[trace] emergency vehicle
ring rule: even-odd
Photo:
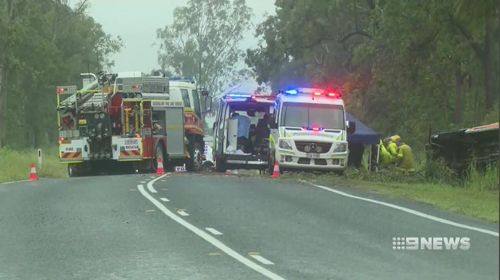
[[[352,133],[355,128],[355,124],[346,122],[345,108],[340,90],[328,90],[317,88],[299,88],[280,91],[276,97],[274,112],[271,124],[271,132],[269,140],[269,172],[272,173],[275,161],[279,161],[280,171],[291,169],[302,170],[309,169],[328,170],[343,173],[347,166],[348,154],[347,131],[349,126]]]
[[[270,134],[269,122],[270,116],[273,112],[274,96],[254,95],[247,93],[242,93],[232,92],[222,97],[219,102],[218,112],[214,126],[213,158],[215,159],[215,165],[216,171],[223,172],[227,169],[259,169],[264,170],[268,167],[269,132]]]
[[[200,98],[194,84],[185,82],[171,86],[167,77],[149,76],[139,72],[130,72],[126,73],[110,74],[101,73],[97,75],[90,73],[84,73],[84,87],[78,91],[76,86],[61,86],[56,88],[59,135],[59,156],[61,161],[67,163],[69,176],[83,175],[108,167],[114,163],[125,163],[137,170],[155,170],[158,158],[167,161],[178,160],[186,164],[188,169],[195,170],[201,166],[203,142],[203,125],[198,116],[194,116],[194,111],[190,105],[185,108],[182,96],[195,100],[199,103]],[[171,98],[170,91],[175,92],[171,95],[179,98]],[[196,130],[192,129],[196,125],[201,126]]]

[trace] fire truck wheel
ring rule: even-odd
[[[190,159],[189,159],[187,167],[188,171],[193,171],[197,172],[202,170],[203,166],[203,150],[201,144],[197,142],[193,142],[195,143],[189,145]]]

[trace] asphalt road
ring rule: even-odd
[[[241,177],[206,174],[176,174],[159,178],[149,175],[102,176],[54,180],[42,180],[32,183],[0,184],[0,279],[267,279],[499,279],[498,226],[442,212],[424,205],[388,199],[373,194],[343,190],[335,193],[318,187],[296,182],[255,177]],[[470,237],[470,250],[393,250],[393,237]]]

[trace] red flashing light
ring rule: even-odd
[[[59,94],[63,94],[65,90],[64,89],[63,87],[57,87],[56,89],[56,93]]]
[[[65,139],[64,137],[60,137],[59,140],[59,144],[63,143]]]
[[[321,128],[317,126],[313,126],[312,129],[313,131],[317,132],[321,130]]]
[[[330,97],[337,98],[341,98],[341,94],[337,92],[331,92],[327,93],[327,96]]]
[[[135,85],[131,87],[133,88],[132,89],[137,91],[141,89],[140,88],[139,85]]]

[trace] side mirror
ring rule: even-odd
[[[347,133],[350,134],[351,134],[355,133],[356,129],[356,123],[352,121],[348,121],[347,124]]]
[[[201,90],[201,95],[204,96],[209,96],[209,92],[206,90]]]
[[[207,95],[205,97],[205,104],[204,113],[207,113],[212,111],[212,97]]]

